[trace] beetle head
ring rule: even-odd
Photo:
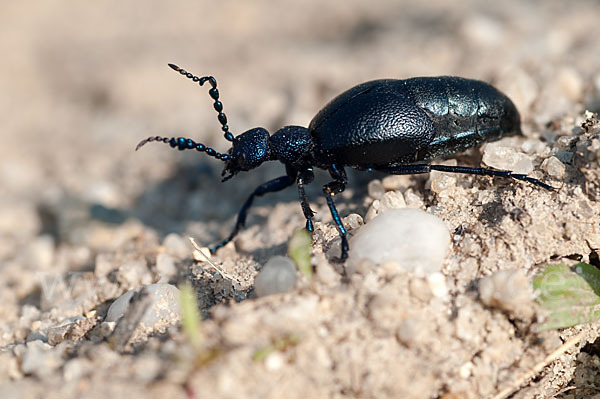
[[[268,131],[263,128],[255,128],[247,131],[234,138],[231,148],[228,153],[231,157],[226,162],[225,167],[222,173],[223,178],[222,181],[228,180],[240,171],[248,171],[257,167],[267,160],[271,159],[270,137]]]

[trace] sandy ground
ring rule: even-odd
[[[560,331],[535,333],[536,310],[518,313],[486,306],[478,296],[478,280],[500,270],[517,269],[529,277],[548,261],[581,260],[598,265],[600,196],[600,127],[591,112],[600,111],[600,47],[597,36],[600,4],[593,1],[437,1],[417,2],[378,1],[245,1],[193,2],[4,2],[0,7],[0,138],[0,398],[277,398],[281,397],[364,398],[572,398],[597,396],[600,387],[598,337],[599,322]],[[224,107],[234,134],[259,125],[273,131],[286,124],[305,125],[330,98],[355,84],[372,79],[436,75],[458,75],[492,82],[513,98],[522,115],[524,137],[506,140],[505,145],[534,162],[533,175],[559,188],[554,192],[500,179],[459,176],[444,190],[433,190],[427,176],[386,179],[381,175],[350,173],[351,185],[338,201],[340,213],[365,215],[377,195],[366,187],[372,179],[381,179],[386,190],[402,196],[409,207],[422,209],[441,218],[452,233],[452,245],[443,267],[446,292],[436,292],[426,280],[387,266],[364,263],[345,282],[325,258],[336,246],[336,233],[319,190],[327,176],[320,173],[308,192],[317,215],[313,251],[318,278],[286,294],[254,299],[253,276],[271,256],[285,254],[288,237],[304,223],[294,188],[259,200],[248,217],[248,228],[213,258],[233,279],[224,278],[193,258],[187,235],[206,246],[229,233],[244,197],[260,183],[281,174],[282,165],[273,163],[220,185],[220,162],[194,153],[178,153],[158,144],[133,152],[139,140],[152,135],[189,136],[222,151],[227,151],[208,95],[166,68],[168,62],[217,78]],[[202,348],[192,347],[177,325],[125,346],[108,338],[115,325],[105,322],[108,306],[125,291],[161,280],[177,285],[191,281],[204,316]],[[577,342],[530,378],[532,370],[572,336]],[[481,149],[457,157],[459,164],[479,165]]]

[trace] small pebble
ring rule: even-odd
[[[364,218],[364,221],[368,223],[369,222],[378,215],[381,209],[381,204],[380,200],[375,200],[371,205],[367,211]]]
[[[423,199],[420,194],[416,193],[413,189],[409,189],[404,192],[404,197],[406,204],[407,207],[412,208],[422,209],[425,205]]]
[[[161,283],[158,283],[139,288],[145,289],[151,299],[151,304],[138,324],[150,332],[157,331],[163,331],[180,320],[181,316],[179,305],[180,295],[179,289],[173,285]],[[130,290],[115,300],[108,310],[105,322],[118,322],[128,308],[131,299],[136,290]]]
[[[502,74],[497,83],[498,87],[514,102],[518,110],[527,114],[530,112],[532,106],[538,95],[539,91],[538,85],[531,75],[522,69],[517,67],[506,69],[506,72]]]
[[[276,371],[282,368],[285,363],[285,360],[283,356],[280,352],[274,351],[274,352],[270,353],[265,360],[265,368],[270,371]]]
[[[404,189],[410,185],[410,176],[404,175],[390,175],[382,178],[382,185],[386,191],[394,191]]]
[[[66,363],[63,368],[63,376],[66,381],[71,381],[78,380],[82,377],[92,373],[94,371],[94,367],[91,361],[86,358],[74,358]]]
[[[157,282],[164,283],[169,281],[177,272],[173,258],[169,254],[165,253],[158,253],[156,261],[156,269],[160,276],[160,280]]]
[[[387,210],[362,227],[350,241],[349,266],[355,268],[361,259],[367,258],[378,264],[388,261],[394,261],[407,271],[425,275],[440,271],[450,244],[450,234],[444,222],[432,215],[420,210],[404,208]]]
[[[445,173],[444,173],[435,177],[431,176],[431,190],[437,194],[441,194],[448,189],[455,186],[457,180],[455,176],[451,176]]]
[[[557,80],[560,86],[561,90],[571,101],[576,102],[580,101],[583,95],[584,83],[582,78],[578,71],[573,68],[569,67],[563,67],[559,72],[557,76]]]
[[[190,256],[192,251],[192,248],[188,240],[177,234],[171,233],[166,236],[162,243],[164,247],[166,252],[171,255],[177,259],[183,259]]]
[[[368,184],[368,193],[371,198],[375,199],[379,199],[384,195],[386,191],[381,180],[375,179]]]
[[[556,152],[555,157],[560,161],[563,163],[571,163],[574,155],[573,153],[574,152],[561,150]]]
[[[491,275],[481,279],[478,285],[479,295],[481,300],[485,305],[503,310],[522,319],[530,319],[535,312],[533,304],[533,293],[527,277],[522,270],[516,269],[500,270]]]
[[[471,377],[473,369],[474,369],[474,364],[470,361],[462,365],[459,370],[459,375],[464,379]]]
[[[491,143],[486,145],[483,155],[482,160],[487,166],[502,170],[509,170],[521,174],[529,174],[533,169],[533,163],[530,157],[525,154],[518,152],[513,148],[499,143]]]
[[[361,216],[355,213],[353,213],[343,218],[343,223],[345,227],[349,230],[354,230],[358,228],[364,224],[363,219]]]
[[[417,277],[413,278],[409,281],[409,290],[412,296],[426,303],[430,300],[433,294],[429,283],[425,280],[421,278]]]
[[[448,289],[446,285],[445,276],[440,273],[433,273],[427,276],[427,281],[431,292],[434,296],[440,298],[446,296],[448,293]]]
[[[146,285],[152,283],[152,276],[147,266],[145,259],[135,259],[128,261],[119,267],[116,275],[117,281],[118,281],[127,287],[133,287],[141,285]]]
[[[383,210],[388,209],[395,209],[402,208],[406,207],[406,203],[404,197],[401,192],[397,191],[391,191],[385,193],[381,199],[381,203]]]
[[[135,292],[135,290],[130,290],[116,299],[111,305],[108,310],[107,315],[104,321],[111,322],[115,322],[119,320],[122,316],[129,305],[129,303]]]
[[[381,199],[375,200],[371,205],[365,215],[365,221],[368,222],[382,212],[388,209],[397,209],[406,207],[406,203],[403,196],[401,192],[397,191],[389,191],[384,194]]]
[[[296,265],[290,258],[282,256],[274,256],[270,258],[257,275],[254,280],[254,286],[257,296],[261,297],[273,294],[287,292],[295,287],[297,279]]]
[[[566,169],[564,164],[555,156],[551,156],[543,161],[540,167],[545,171],[551,176],[555,178],[559,179],[563,177]]]
[[[25,249],[27,256],[26,260],[31,268],[35,270],[49,270],[53,265],[53,261],[55,257],[55,242],[52,236],[46,234],[39,236],[29,243]]]
[[[21,369],[24,374],[32,374],[41,377],[49,375],[63,363],[62,356],[63,348],[57,347],[53,347],[41,341],[37,340],[26,343],[26,350],[21,360]]]
[[[105,277],[119,265],[115,264],[114,257],[105,253],[101,253],[96,256],[94,269],[94,273],[96,277],[100,278]]]
[[[507,37],[505,25],[498,20],[485,14],[474,13],[471,15],[464,18],[460,27],[460,34],[471,43],[485,48],[496,47],[500,45]]]

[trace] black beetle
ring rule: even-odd
[[[244,225],[247,213],[255,197],[281,190],[296,183],[308,231],[313,231],[312,212],[303,187],[313,181],[313,166],[328,170],[334,180],[322,187],[328,206],[341,238],[341,255],[336,261],[345,261],[348,250],[346,231],[332,199],[335,194],[343,192],[347,183],[346,166],[361,170],[375,170],[391,174],[420,174],[434,170],[446,172],[508,177],[529,182],[552,191],[550,186],[532,177],[501,170],[430,164],[431,159],[456,153],[508,135],[520,134],[520,115],[510,99],[492,86],[480,81],[456,77],[422,77],[403,80],[386,79],[367,82],[354,87],[336,97],[315,116],[308,128],[297,126],[285,126],[270,136],[264,128],[251,129],[235,137],[229,130],[215,79],[211,76],[198,77],[170,63],[172,69],[201,85],[207,82],[211,85],[210,93],[226,140],[233,143],[227,153],[220,153],[188,138],[149,137],[138,144],[136,150],[148,142],[160,141],[180,150],[195,149],[225,162],[222,181],[228,180],[239,172],[252,170],[266,161],[278,160],[286,166],[286,174],[258,186],[242,206],[232,233],[220,243],[210,248],[212,253],[230,242]]]

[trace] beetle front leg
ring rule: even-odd
[[[294,176],[286,175],[269,181],[258,186],[252,194],[248,198],[239,212],[236,224],[230,235],[225,239],[219,243],[209,248],[210,252],[213,253],[227,244],[237,235],[240,229],[244,226],[248,210],[251,206],[255,197],[264,195],[265,194],[279,191],[294,184]]]
[[[343,168],[339,169],[336,165],[332,165],[329,170],[330,174],[335,180],[323,186],[323,191],[326,197],[327,203],[334,222],[341,238],[341,256],[338,258],[333,258],[332,261],[341,263],[345,261],[348,256],[349,244],[346,236],[347,234],[333,200],[333,196],[338,193],[342,193],[344,191],[347,180],[346,174]]]

